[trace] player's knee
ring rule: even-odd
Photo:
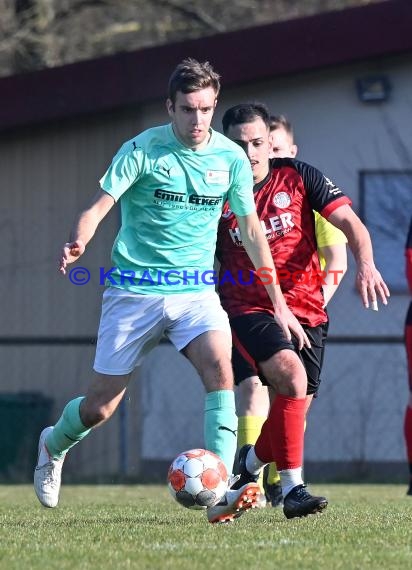
[[[238,387],[239,392],[245,399],[250,400],[254,400],[259,397],[261,392],[263,388],[260,379],[256,376],[246,378],[239,382]]]
[[[301,381],[297,381],[297,379],[292,379],[288,378],[283,381],[278,383],[278,392],[285,396],[296,398],[302,398],[306,397],[306,390],[307,392],[306,382]]]
[[[233,374],[230,358],[220,358],[206,363],[200,372],[203,381],[205,386],[208,391],[221,390],[233,390],[234,387]]]
[[[81,417],[82,421],[86,427],[93,427],[105,422],[111,417],[115,410],[111,405],[105,404],[100,404],[96,402],[92,402],[85,400],[83,405],[81,409]]]
[[[292,350],[282,350],[265,362],[261,363],[262,369],[269,383],[275,390],[278,393],[288,396],[300,398],[306,396],[307,386],[307,377],[305,369],[298,356]]]

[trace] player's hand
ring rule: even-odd
[[[358,269],[356,277],[356,284],[365,308],[369,308],[369,304],[373,310],[378,311],[378,300],[379,298],[384,305],[387,305],[390,294],[389,290],[380,273],[373,265],[366,262],[362,262],[358,265]]]
[[[59,270],[64,276],[66,273],[66,269],[67,265],[74,262],[83,254],[85,250],[85,246],[83,242],[79,240],[76,241],[65,243],[60,253],[59,258]]]
[[[285,302],[274,306],[275,319],[283,331],[287,339],[290,341],[292,340],[292,334],[296,337],[300,351],[304,346],[311,347],[309,339],[307,335],[299,322],[287,306]]]

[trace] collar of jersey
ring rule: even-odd
[[[253,192],[256,193],[269,181],[271,174],[272,170],[272,166],[270,162],[269,163],[269,169],[268,173],[264,179],[258,183],[254,185]]]

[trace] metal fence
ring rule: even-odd
[[[313,480],[369,479],[398,481],[406,478],[406,461],[403,436],[403,415],[408,396],[406,360],[401,326],[398,335],[353,335],[331,334],[328,343],[319,397],[313,403],[308,418],[305,449],[305,465],[307,476]],[[65,467],[65,480],[70,481],[84,481],[155,480],[164,479],[168,462],[182,450],[203,445],[203,414],[204,392],[200,379],[191,364],[166,341],[151,352],[132,380],[124,401],[111,421],[98,429],[70,452]],[[56,421],[68,400],[83,393],[91,372],[94,350],[94,337],[14,338],[0,338],[0,353],[4,362],[3,374],[18,376],[21,384],[15,386],[16,393],[32,392],[40,387],[39,393],[53,401],[52,410],[47,410],[52,422]],[[65,370],[65,382],[61,382],[63,366]],[[12,465],[9,473],[18,478]],[[13,421],[21,422],[17,414]],[[21,453],[27,453],[27,443]],[[19,412],[24,413],[24,405]]]

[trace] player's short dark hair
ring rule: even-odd
[[[279,114],[281,115],[270,115],[270,130],[271,132],[279,128],[284,128],[284,129],[292,138],[293,140],[294,134],[294,133],[292,125],[285,115]]]
[[[253,122],[257,118],[261,118],[268,128],[270,127],[270,116],[269,111],[265,104],[258,102],[254,102],[248,103],[239,104],[228,109],[223,115],[222,122],[223,132],[226,134],[230,126]]]
[[[214,89],[217,98],[220,90],[220,77],[209,62],[200,62],[192,58],[186,58],[175,68],[169,80],[168,89],[168,97],[174,105],[176,98],[176,93],[179,91],[185,94],[194,92],[211,87]]]

